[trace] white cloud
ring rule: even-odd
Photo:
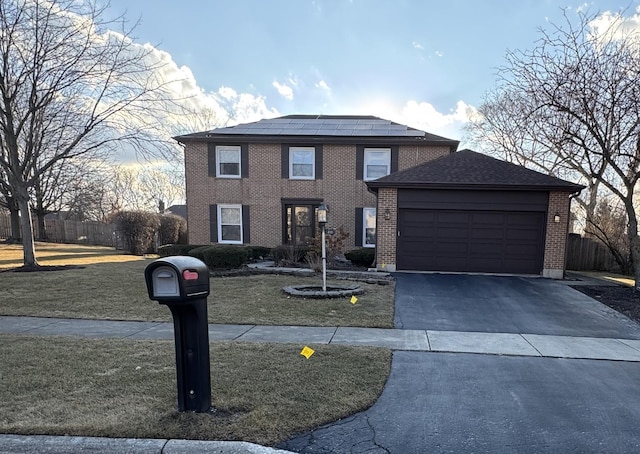
[[[436,51],[435,54],[437,57],[443,57],[444,55],[445,54],[441,51]]]
[[[601,14],[589,23],[591,34],[597,38],[607,40],[613,40],[620,39],[624,37],[635,36],[636,39],[640,39],[640,6],[637,6],[634,14],[626,17],[619,13],[613,13],[608,11]]]
[[[425,48],[418,42],[414,41],[413,40],[412,45],[415,49],[422,50]]]
[[[294,96],[293,89],[289,86],[285,84],[280,84],[279,82],[275,81],[271,84],[277,89],[278,93],[286,99],[290,101],[294,99]]]
[[[456,108],[447,113],[441,113],[430,103],[411,100],[407,102],[400,113],[400,118],[404,124],[435,134],[454,139],[460,139],[462,135],[462,128],[470,119],[475,114],[476,110],[473,106],[467,104],[463,101],[457,101]]]
[[[370,102],[355,109],[355,113],[373,115],[402,124],[437,135],[456,140],[460,140],[463,135],[463,126],[478,112],[474,107],[461,100],[457,102],[456,107],[447,113],[439,112],[431,103],[410,100],[400,107],[390,102],[379,99],[376,101]]]
[[[321,89],[328,93],[332,90],[324,80],[321,80],[315,84],[316,87]]]

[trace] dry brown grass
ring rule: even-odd
[[[0,315],[9,315],[122,320],[162,321],[171,319],[167,308],[149,300],[144,279],[144,269],[151,261],[138,258],[132,261],[106,262],[85,265],[82,269],[20,273],[10,272],[0,272]],[[211,279],[211,294],[208,299],[209,305],[209,321],[214,323],[326,326],[393,327],[393,307],[394,289],[392,285],[360,284],[366,290],[355,305],[350,304],[349,298],[321,300],[291,298],[281,292],[282,287],[294,284],[320,284],[319,278],[272,275],[253,275]],[[331,280],[328,285],[340,283]],[[0,246],[0,252],[7,247]]]
[[[36,255],[38,262],[42,265],[52,266],[53,265],[81,265],[110,262],[118,262],[141,261],[142,257],[127,254],[110,247],[93,246],[36,242]],[[13,268],[21,266],[23,262],[23,249],[21,245],[11,244],[2,244],[0,247],[0,269],[5,268]]]
[[[390,369],[390,351],[383,349],[345,347],[329,345],[315,346],[316,352],[308,361],[299,354],[301,346],[293,345],[211,343],[212,400],[217,412],[209,414],[177,413],[176,407],[175,372],[173,342],[160,341],[101,340],[0,335],[0,356],[2,367],[0,378],[0,433],[73,435],[123,437],[243,440],[264,444],[274,444],[294,434],[346,416],[369,407],[380,395]]]

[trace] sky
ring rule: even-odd
[[[622,13],[640,27],[640,0],[598,0],[588,3],[570,0],[350,0],[111,0],[108,14],[114,17],[123,14],[130,23],[139,22],[133,33],[135,41],[153,48],[173,72],[184,78],[181,90],[197,98],[194,103],[208,107],[216,113],[216,127],[288,114],[375,115],[452,139],[463,140],[463,126],[495,83],[499,67],[504,65],[506,50],[525,50],[533,47],[541,29],[564,22],[563,13],[574,18],[578,11]]]

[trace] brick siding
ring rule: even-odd
[[[185,147],[186,190],[189,239],[190,244],[210,244],[209,204],[240,204],[250,206],[250,219],[251,244],[272,247],[282,244],[282,198],[304,198],[321,199],[330,207],[328,227],[338,228],[341,224],[350,235],[346,243],[346,249],[354,248],[356,235],[362,235],[362,232],[355,232],[355,208],[377,207],[375,195],[369,192],[364,181],[356,179],[356,145],[323,145],[323,178],[315,180],[292,180],[281,178],[281,148],[279,144],[249,144],[248,160],[249,177],[240,179],[217,178],[208,176],[208,156],[206,143],[188,142]],[[398,157],[399,171],[450,153],[449,147],[399,146]]]
[[[567,241],[570,207],[570,194],[563,192],[550,192],[549,197],[547,219],[543,271],[543,276],[562,279],[563,278],[565,267],[566,245]],[[554,217],[557,213],[560,217],[560,223],[554,222]]]
[[[396,263],[397,218],[397,188],[380,188],[378,193],[377,218],[376,222],[377,227],[376,231],[377,237],[376,264],[377,269],[388,271],[395,271]],[[387,209],[389,213],[389,219],[385,219],[385,213]]]

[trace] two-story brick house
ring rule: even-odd
[[[534,274],[551,274],[543,271],[552,260],[555,273],[564,269],[564,240],[557,252],[555,246],[547,258],[546,244],[548,213],[562,210],[561,219],[568,219],[569,194],[579,189],[576,185],[533,172],[546,179],[537,179],[537,184],[519,187],[516,180],[525,174],[511,172],[511,185],[487,185],[492,173],[477,186],[455,183],[437,188],[438,178],[426,181],[427,190],[415,192],[420,184],[410,170],[454,156],[459,142],[372,116],[293,115],[176,137],[185,147],[187,215],[190,244],[227,243],[274,247],[281,244],[303,243],[316,234],[316,209],[322,202],[329,207],[329,227],[343,226],[350,235],[346,247],[377,247],[377,267],[395,271],[399,262],[413,269],[438,269],[439,261],[398,260],[397,253],[406,253],[423,240],[438,243],[437,235],[407,243],[397,240],[405,229],[402,221],[419,229],[425,212],[415,215],[414,208],[432,210],[434,207],[415,200],[431,199],[438,191],[464,188],[459,196],[471,200],[456,204],[454,199],[435,208],[445,209],[450,202],[454,210],[474,211],[474,207],[483,212],[506,210],[512,217],[506,216],[499,236],[505,245],[518,222],[535,224],[526,235],[538,235],[527,260],[536,262],[520,271]],[[483,271],[482,265],[454,261],[445,270]],[[539,215],[509,224],[509,220],[523,211],[516,206],[523,203]],[[475,230],[473,220],[458,218],[463,223],[453,228]],[[510,266],[505,260],[487,272],[506,272]],[[558,193],[562,203],[549,207],[551,190]],[[479,189],[493,189],[483,192],[476,207],[473,206],[474,194]],[[554,235],[566,238],[566,224]],[[532,171],[495,160],[494,161],[525,171],[526,176]],[[473,162],[467,170],[474,181]],[[473,243],[473,234],[463,241]],[[442,224],[441,228],[452,229],[450,224]],[[497,207],[488,207],[495,199]]]

